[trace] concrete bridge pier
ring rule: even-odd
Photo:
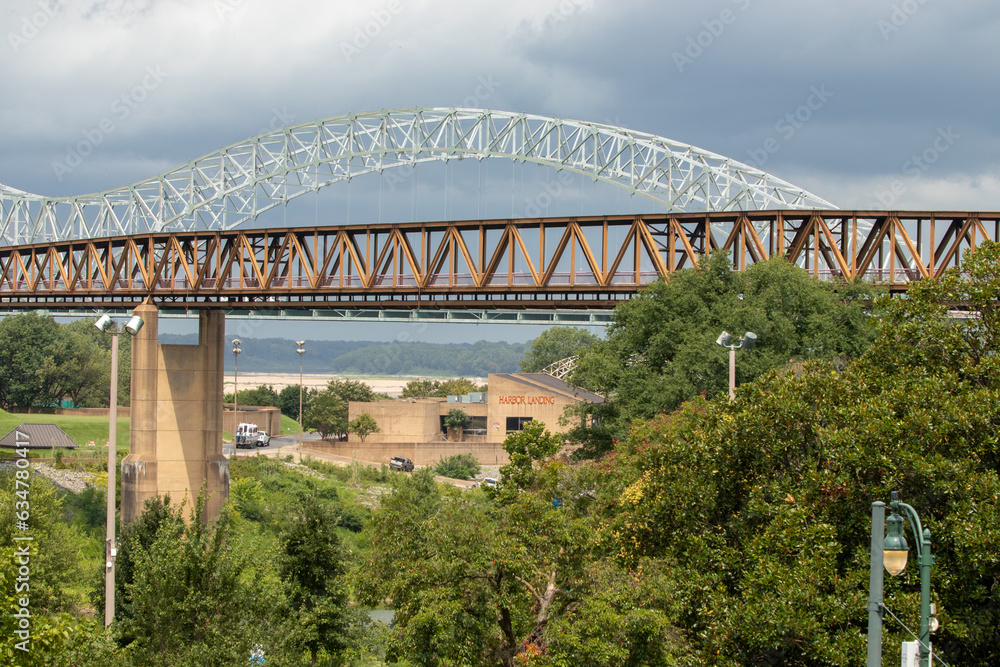
[[[197,345],[158,345],[158,309],[149,301],[134,310],[144,321],[144,326],[132,340],[130,452],[122,462],[121,511],[123,525],[127,525],[141,515],[146,498],[169,494],[173,505],[185,501],[189,511],[204,483],[208,495],[205,519],[210,522],[218,518],[229,491],[229,462],[222,454],[222,407],[224,364],[225,315],[222,311],[202,310],[199,319],[199,341]]]

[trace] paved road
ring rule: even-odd
[[[299,443],[299,437],[297,433],[293,435],[277,436],[270,438],[269,446],[255,448],[242,448],[236,451],[242,454],[248,454],[253,455],[255,451],[272,455],[281,454],[283,449],[291,447],[297,447]],[[234,448],[232,444],[223,442],[223,454],[226,456],[232,456],[234,452]],[[303,442],[310,440],[319,440],[320,436],[315,433],[304,433],[302,437]]]

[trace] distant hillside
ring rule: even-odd
[[[518,372],[529,343],[486,342],[450,344],[355,341],[305,341],[304,372],[376,375],[439,375],[484,377],[490,373]],[[243,338],[239,363],[240,372],[293,373],[299,370],[299,359],[294,341],[275,338],[259,339]],[[197,342],[197,334],[164,334],[159,337],[162,344],[193,344]],[[226,370],[233,371],[233,356],[227,343]]]

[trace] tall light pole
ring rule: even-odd
[[[99,330],[112,335],[111,358],[109,422],[107,511],[106,522],[106,570],[105,593],[105,627],[109,626],[114,619],[115,597],[114,584],[115,578],[114,565],[117,553],[115,529],[116,513],[116,479],[117,457],[116,444],[117,436],[118,364],[118,337],[121,330],[113,330],[114,321],[105,313],[94,324]],[[133,337],[143,326],[142,318],[134,314],[125,325],[124,330]]]
[[[877,501],[872,503],[871,552],[870,553],[870,578],[868,608],[867,658],[866,667],[882,667],[882,629],[884,541],[885,511],[885,503]]]
[[[740,349],[749,350],[753,348],[756,342],[757,338],[756,334],[752,332],[746,332],[739,343],[734,343],[731,335],[724,330],[716,342],[720,345],[729,349],[730,353],[729,376],[729,399],[733,400],[735,396],[735,350]]]
[[[232,342],[233,347],[232,351],[234,355],[234,435],[233,439],[234,447],[234,457],[236,448],[236,434],[239,426],[238,403],[238,356],[241,352],[240,347],[241,343],[240,339],[233,339]]]
[[[299,399],[298,421],[299,423],[299,450],[301,453],[302,443],[302,422],[303,418],[302,411],[303,381],[303,357],[306,351],[304,348],[304,341],[296,341],[297,349],[296,351],[300,358],[300,376]]]

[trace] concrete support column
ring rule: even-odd
[[[220,514],[222,506],[228,497],[229,483],[229,461],[224,456],[222,450],[224,378],[225,342],[225,316],[223,311],[203,310],[200,315],[199,326],[199,345],[201,349],[205,371],[204,380],[205,399],[202,403],[202,418],[204,425],[203,442],[205,466],[203,474],[209,499],[206,509],[206,518],[213,522]]]
[[[157,480],[156,438],[157,432],[157,376],[159,365],[158,344],[158,309],[152,303],[145,303],[132,311],[143,319],[144,325],[132,339],[131,368],[131,383],[130,452],[121,463],[121,514],[122,526],[127,525],[141,514],[146,500],[159,494]]]
[[[174,505],[184,501],[188,510],[192,508],[203,485],[209,497],[204,518],[210,522],[217,518],[228,495],[229,479],[229,463],[222,453],[222,407],[224,359],[224,313],[220,311],[201,311],[199,321],[199,345],[157,345],[157,310],[152,304],[135,309],[146,324],[133,342],[131,452],[122,465],[122,520],[126,525],[140,515],[146,499],[156,495],[169,495]]]

